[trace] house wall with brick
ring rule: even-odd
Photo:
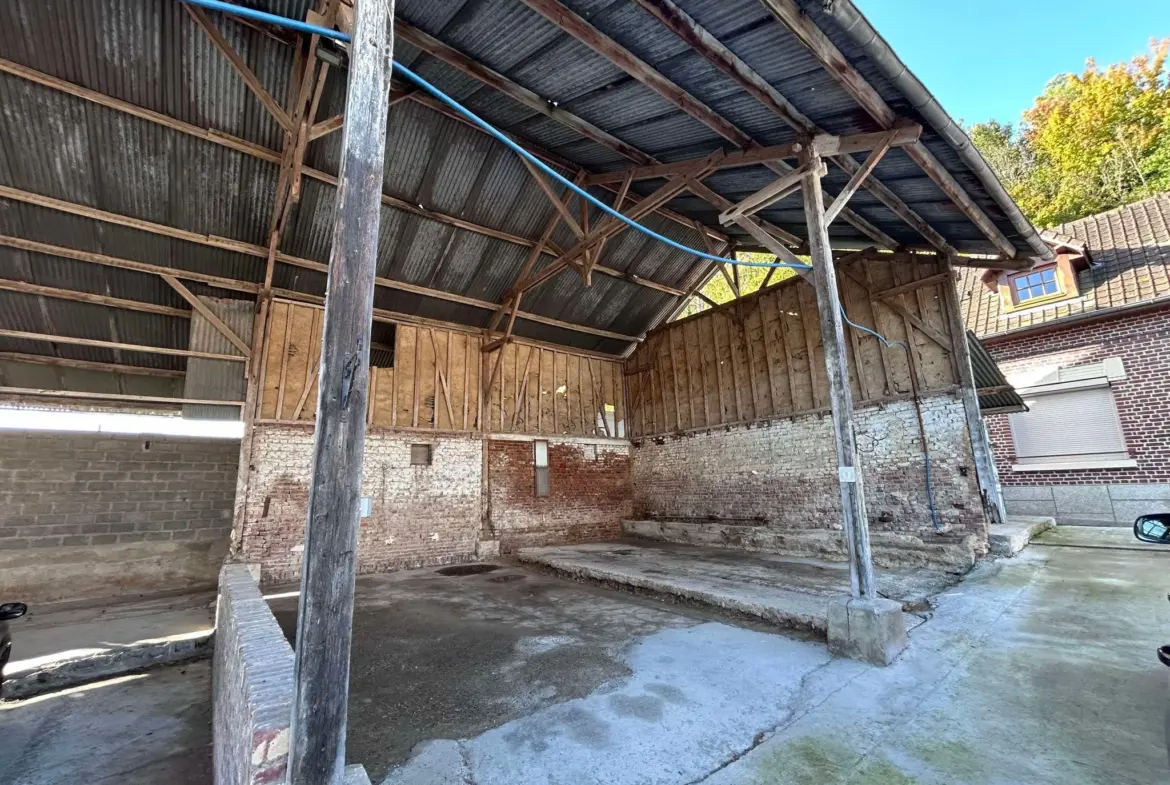
[[[37,431],[6,431],[0,434],[0,591],[38,600],[107,596],[126,590],[161,590],[215,584],[217,572],[228,545],[239,451],[239,440]]]
[[[1128,451],[1137,464],[1134,468],[1090,469],[1051,471],[1017,471],[1009,415],[990,415],[985,418],[994,448],[1008,513],[1056,516],[1058,523],[1086,523],[1128,525],[1141,513],[1170,511],[1170,408],[1166,394],[1170,371],[1170,310],[1159,310],[1060,328],[1033,335],[986,340],[989,349],[1007,377],[1046,367],[1074,366],[1100,362],[1113,356],[1122,359],[1126,378],[1110,383]]]
[[[790,530],[841,528],[841,506],[831,419],[827,414],[813,414],[712,430],[693,435],[657,438],[636,443],[631,460],[636,515],[664,520],[743,522]],[[873,530],[921,534],[934,532],[926,490],[923,455],[914,402],[901,400],[884,405],[859,408],[856,412],[856,430],[870,525]],[[929,443],[935,504],[943,528],[954,534],[974,534],[980,541],[986,538],[985,522],[961,400],[950,394],[927,397],[920,402]]]
[[[525,547],[611,539],[622,536],[622,520],[632,516],[633,497],[630,479],[630,446],[619,441],[577,439],[549,441],[549,494],[543,498],[535,495],[534,439],[492,438],[487,444],[489,472],[489,524],[486,536],[499,540],[500,551],[507,553]]]

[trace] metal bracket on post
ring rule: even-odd
[[[820,176],[821,160],[813,148],[807,146],[801,153],[801,167],[805,172],[802,189],[812,262],[812,278],[816,291],[820,326],[829,387],[844,527],[850,558],[851,585],[854,596],[869,599],[877,597],[869,540],[869,533],[853,423],[853,406],[847,366],[847,354],[835,266],[829,241]]]

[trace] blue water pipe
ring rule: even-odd
[[[784,268],[803,270],[812,270],[812,265],[780,262],[753,262],[720,256],[683,245],[621,214],[548,166],[499,130],[419,75],[397,61],[392,61],[393,69],[409,81],[456,111],[518,155],[561,184],[609,215],[648,236],[685,253],[717,262],[745,267]],[[217,0],[181,0],[189,4],[342,42],[352,42],[352,36],[346,33],[286,17]],[[924,439],[923,443],[926,485],[932,521],[936,529],[942,528],[937,515],[931,483],[931,463],[929,451]],[[841,306],[842,320],[852,328],[874,337],[887,347],[897,347],[909,352],[908,346],[898,341],[890,341],[875,331],[852,322]],[[917,407],[917,394],[915,390],[915,403]]]

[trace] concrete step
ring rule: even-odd
[[[848,560],[848,552],[842,531],[829,529],[783,529],[765,525],[758,525],[709,522],[643,520],[623,520],[623,529],[627,536],[666,542],[737,549],[795,557],[844,562]],[[975,536],[917,535],[871,529],[870,540],[875,565],[884,568],[922,568],[964,573],[973,567],[976,559]]]
[[[1023,550],[1035,537],[1056,525],[1054,518],[1042,516],[1010,516],[1005,524],[994,524],[989,526],[989,547],[992,554],[1008,557],[1014,556]]]

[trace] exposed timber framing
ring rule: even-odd
[[[295,652],[293,701],[288,765],[290,785],[330,785],[338,781],[345,765],[345,746],[361,480],[369,380],[369,355],[379,228],[393,40],[393,0],[362,0],[354,10],[354,29],[346,98],[347,122],[343,131],[341,177],[336,201],[319,376],[319,396],[310,484]]]
[[[849,200],[858,190],[884,157],[893,144],[896,131],[890,131],[885,135],[879,146],[873,149],[857,171],[852,176],[847,184],[839,193],[825,212],[825,221],[829,225],[846,206]]]
[[[812,277],[816,291],[822,342],[832,414],[835,446],[842,503],[843,526],[850,552],[851,582],[854,596],[872,600],[878,596],[871,555],[861,467],[858,457],[853,418],[853,403],[847,364],[847,352],[836,271],[830,246],[819,173],[819,157],[812,150],[802,153],[802,163],[812,164],[802,189],[813,266]]]
[[[643,8],[654,16],[766,107],[800,134],[812,135],[822,132],[815,124],[744,61],[711,34],[671,0],[634,0]],[[922,218],[876,178],[871,175],[863,185],[882,203],[935,247],[944,252],[954,252],[947,241]],[[832,157],[832,162],[852,176],[860,166],[849,156]],[[854,219],[865,220],[845,207],[841,216],[861,230]],[[876,241],[892,249],[896,246],[869,234]]]
[[[11,396],[25,398],[57,398],[102,400],[141,403],[161,403],[179,405],[189,404],[202,405],[243,406],[243,401],[196,399],[161,396],[136,395],[113,393],[73,391],[0,386],[0,396]]]
[[[213,235],[206,235],[129,217],[0,185],[0,198],[7,198],[135,229],[260,258],[268,259],[268,249],[258,245]],[[498,309],[499,304],[381,277],[375,281],[380,286],[492,311]],[[521,311],[519,317],[525,320],[622,341],[638,340],[635,337]],[[328,264],[277,252],[274,257],[276,262],[328,273]],[[157,273],[165,272],[184,279],[201,280],[215,276],[196,277],[194,273],[166,268],[150,270]],[[12,241],[33,244],[29,241],[0,236],[0,244],[16,245]],[[242,291],[259,291],[253,283],[250,288],[237,288]]]
[[[524,3],[576,39],[659,94],[670,103],[710,128],[724,138],[745,149],[757,146],[753,139],[747,134],[581,17],[570,10],[557,0],[523,0]],[[843,216],[860,231],[891,249],[897,245],[894,241],[863,218],[850,212]],[[764,164],[779,174],[785,174],[792,168],[780,161]],[[690,189],[697,195],[709,201],[714,192],[704,186]],[[782,231],[776,235],[789,242],[795,239],[792,235]],[[764,225],[770,233],[774,227]],[[792,245],[800,245],[798,240]]]
[[[262,85],[256,76],[207,15],[203,8],[184,3],[184,7],[193,20],[202,28],[215,47],[228,59],[234,69],[241,77],[250,91],[257,97],[272,116],[285,130],[292,130],[292,120],[280,105]]]
[[[228,134],[200,127],[63,80],[10,61],[0,58],[0,71],[73,96],[233,150],[278,165],[282,164],[282,153]],[[534,240],[423,207],[403,199],[384,194],[381,198],[383,204],[419,217],[520,246],[531,248],[536,244]],[[678,293],[672,287],[598,265],[594,268],[597,272],[641,286],[671,293]],[[409,99],[484,133],[481,129],[446,107],[414,91],[402,95],[401,99]],[[334,187],[338,184],[336,176],[303,165],[300,174]],[[573,165],[522,140],[516,140],[530,152],[549,163],[561,166]],[[692,220],[661,207],[656,213],[679,224],[690,227]],[[711,227],[705,227],[705,233],[725,242],[727,237]],[[541,252],[552,257],[557,255],[557,250],[547,247]],[[627,199],[636,203],[640,198],[631,193]]]
[[[5,329],[0,329],[0,337],[24,340],[84,346],[116,350],[142,352],[146,353],[240,362],[245,362],[247,358],[240,356],[166,347],[143,345],[84,338]]]
[[[882,128],[888,130],[894,127],[898,119],[894,111],[811,19],[802,11],[794,0],[760,0],[766,8],[772,12],[813,55],[824,68]],[[904,148],[907,154],[943,192],[981,231],[996,248],[1009,259],[1014,259],[1019,252],[957,181],[920,141]]]
[[[140,366],[63,358],[55,356],[3,351],[0,355],[0,361],[45,365],[66,368],[167,378],[182,378],[186,375],[185,371],[144,367]]]
[[[167,274],[160,276],[177,292],[220,333],[239,349],[246,358],[251,357],[251,348],[217,315],[204,303],[172,275]]]
[[[59,288],[0,278],[0,290],[87,303],[124,310],[129,310],[179,318],[191,318],[191,311],[179,308],[140,301]],[[1,237],[0,244],[4,244]]]
[[[804,178],[809,173],[807,164],[793,169],[744,199],[719,215],[718,220],[723,225],[735,222],[740,218],[748,217],[785,198],[799,189]],[[817,176],[824,176],[825,172],[822,164],[818,164],[821,168]]]

